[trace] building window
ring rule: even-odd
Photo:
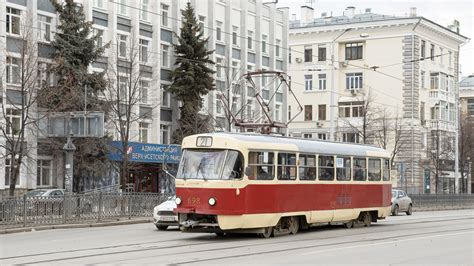
[[[7,57],[6,62],[6,82],[12,84],[20,84],[20,59],[18,58],[11,57]]]
[[[262,35],[262,53],[267,53],[267,35]]]
[[[205,16],[199,15],[198,18],[199,21],[198,22],[200,29],[199,27],[200,32],[203,36],[204,38],[205,28]]]
[[[119,76],[119,89],[118,94],[119,100],[123,102],[127,102],[128,100],[128,91],[127,84],[128,86],[128,81],[127,77],[125,77],[121,76],[120,78]]]
[[[249,50],[253,50],[253,31],[248,31],[248,35],[247,39],[248,47]]]
[[[167,87],[169,86],[163,85],[161,87],[161,106],[169,108],[171,106],[170,103],[170,94],[167,90]]]
[[[439,73],[431,73],[430,78],[430,89],[433,90],[438,90],[439,88]]]
[[[304,49],[304,62],[312,62],[312,47],[310,46],[306,46]]]
[[[326,74],[318,74],[319,84],[319,90],[326,90]]]
[[[365,102],[361,101],[359,102],[343,102],[339,103],[339,117],[345,118],[352,117],[363,117],[364,103]]]
[[[435,45],[433,44],[431,44],[430,53],[430,57],[432,61],[434,61],[435,51]]]
[[[10,34],[19,35],[20,35],[21,17],[21,12],[19,9],[15,9],[10,7],[6,7],[6,33]]]
[[[253,105],[253,101],[249,99],[250,100],[247,100],[246,112],[246,116],[249,121],[253,121],[254,114],[253,113],[252,107]]]
[[[349,90],[362,89],[363,87],[363,74],[361,73],[350,73],[346,74],[346,89]]]
[[[216,21],[216,40],[218,41],[222,41],[222,25],[223,23],[219,21]]]
[[[10,185],[12,180],[11,179],[10,175],[11,169],[11,160],[9,159],[5,159],[5,186],[9,186]],[[19,183],[20,177],[18,176],[15,183],[17,184],[15,185],[19,185]]]
[[[361,43],[347,43],[345,46],[345,59],[348,60],[353,60],[362,59],[363,57],[363,44]]]
[[[426,54],[426,43],[423,39],[421,42],[421,49],[420,47],[421,53],[421,59],[423,60],[425,58]]]
[[[216,109],[216,114],[222,114],[222,104],[220,100],[218,98],[215,103]]]
[[[40,33],[40,40],[48,42],[50,42],[52,38],[52,18],[47,16],[39,15],[38,16],[38,29]]]
[[[452,51],[449,51],[448,54],[448,66],[451,67],[452,67]]]
[[[232,34],[232,44],[236,46],[238,46],[238,27],[236,26],[232,26],[233,31]]]
[[[144,21],[149,21],[148,18],[148,10],[149,4],[148,0],[142,0],[139,2],[141,2],[140,19]]]
[[[312,121],[312,105],[305,105],[304,108],[304,120],[307,121]]]
[[[127,53],[128,37],[127,35],[118,34],[119,44],[119,57],[125,58],[127,57]]]
[[[425,71],[421,71],[420,74],[421,88],[424,89],[425,89]]]
[[[50,186],[51,184],[51,160],[37,160],[37,186]]]
[[[440,47],[440,56],[439,54],[440,60],[440,64],[443,64],[444,60],[442,59],[444,58],[443,51],[444,51],[443,48]]]
[[[106,0],[94,0],[94,7],[102,9],[105,9],[105,4]]]
[[[231,81],[234,82],[238,75],[239,69],[239,62],[235,61],[232,61],[232,72]],[[265,83],[266,85],[266,82]]]
[[[5,119],[6,125],[6,134],[11,136],[15,136],[19,134],[20,133],[21,125],[21,110],[14,108],[6,108],[6,115]]]
[[[127,0],[118,0],[118,14],[126,16],[128,15],[128,5]]]
[[[291,120],[292,116],[291,118],[291,105],[288,105],[288,120]]]
[[[281,118],[281,105],[277,104],[275,106],[275,119],[276,121],[280,121],[280,123],[282,119]]]
[[[96,48],[101,48],[103,45],[103,37],[104,31],[100,29],[93,28],[93,36],[97,36],[97,38],[95,40],[95,44]]]
[[[149,42],[148,40],[140,39],[139,42],[139,59],[140,61],[145,63],[148,62],[148,49]]]
[[[275,51],[276,57],[280,57],[281,55],[280,49],[281,45],[281,40],[277,39],[276,40]]]
[[[170,144],[170,140],[169,139],[170,136],[169,131],[169,127],[170,126],[161,124],[160,127],[160,142],[163,144]]]
[[[322,105],[318,105],[318,120],[321,121],[325,121],[326,119],[326,105],[324,104]]]
[[[359,143],[359,135],[356,133],[343,133],[343,142],[358,143]]]
[[[222,67],[223,59],[221,58],[216,58],[216,75],[218,78],[222,78],[223,77],[222,72]]]
[[[139,124],[139,138],[140,138],[139,142],[144,143],[148,143],[149,141],[149,123],[141,122]]]
[[[162,59],[162,67],[164,67],[168,68],[170,65],[170,58],[169,60],[170,55],[169,48],[171,46],[163,44],[161,45],[161,49],[162,55],[161,53]]]
[[[169,11],[169,6],[164,4],[161,4],[161,22],[162,26],[167,27],[168,27],[169,23],[168,13]]]
[[[305,75],[305,91],[312,91],[313,76],[311,75]]]
[[[327,138],[326,134],[324,133],[318,133],[317,138],[321,140],[326,140]]]
[[[318,61],[326,61],[326,47],[318,47]]]
[[[149,83],[148,81],[147,81],[141,80],[139,83],[139,95],[140,103],[145,104],[149,103],[148,102]]]
[[[425,123],[425,102],[420,102],[420,116],[421,124],[424,125]]]
[[[303,133],[303,138],[310,139],[312,138],[312,133]]]
[[[467,111],[469,116],[474,116],[474,98],[469,98],[471,99],[467,99]]]
[[[40,88],[52,86],[55,84],[55,80],[54,75],[50,69],[51,68],[51,64],[46,63],[42,62],[38,62],[38,71],[37,86]]]

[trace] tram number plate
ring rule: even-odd
[[[201,136],[197,138],[197,141],[196,146],[199,147],[211,147],[212,145],[212,141],[213,141],[212,137]]]
[[[198,197],[190,197],[187,199],[187,203],[191,205],[200,204],[200,198]]]

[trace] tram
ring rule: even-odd
[[[294,234],[311,226],[326,224],[344,224],[348,229],[358,222],[367,226],[379,219],[385,219],[390,213],[391,197],[390,156],[387,151],[372,146],[266,135],[227,133],[210,133],[187,136],[182,143],[182,157],[176,177],[176,200],[180,229],[185,232],[207,232],[219,234],[232,233],[255,233],[265,238],[280,234]]]

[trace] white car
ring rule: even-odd
[[[178,226],[178,215],[172,211],[176,208],[175,197],[176,196],[172,197],[171,197],[166,201],[162,203],[155,207],[153,213],[154,223],[158,230],[165,230],[170,226]]]

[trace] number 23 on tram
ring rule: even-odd
[[[383,219],[390,214],[391,189],[389,153],[384,150],[373,146],[251,134],[211,133],[188,136],[182,142],[182,157],[176,178],[176,211],[179,217],[180,229],[185,232],[209,232],[218,234],[231,233],[256,233],[263,237],[288,233],[294,234],[311,226],[332,223],[340,223],[349,228],[358,222],[367,226],[379,219]]]

